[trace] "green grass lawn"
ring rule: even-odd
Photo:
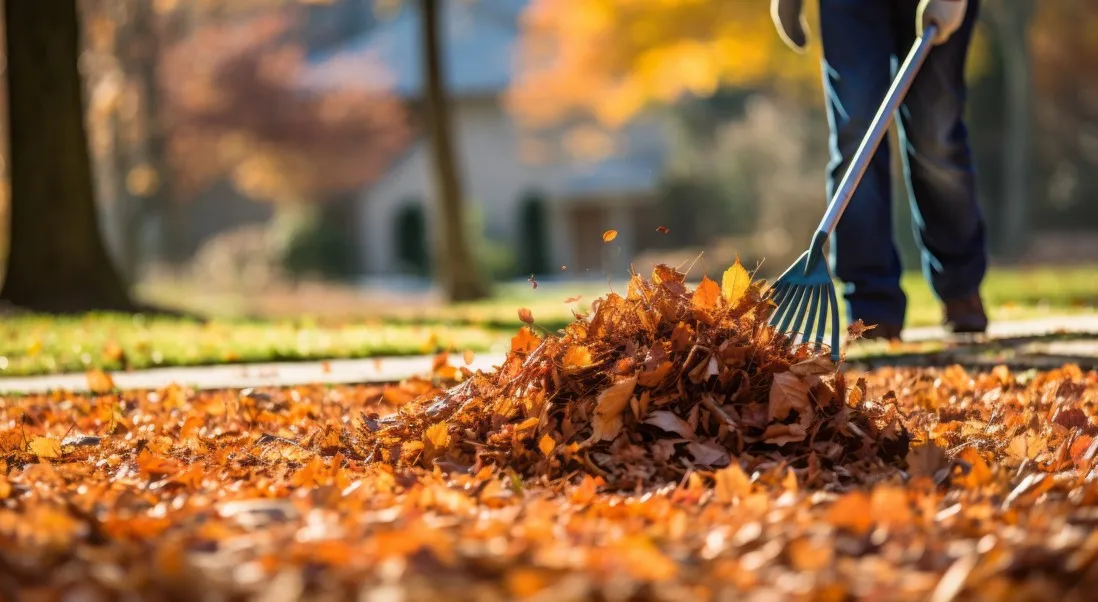
[[[517,309],[529,307],[540,327],[553,331],[572,321],[572,311],[587,311],[591,302],[609,291],[606,283],[531,286],[527,283],[500,285],[493,300],[440,307],[410,308],[398,303],[372,309],[369,318],[248,320],[219,316],[204,324],[196,320],[108,314],[61,318],[38,315],[17,315],[0,318],[0,375],[22,375],[82,371],[93,367],[111,370],[164,366],[425,354],[445,349],[481,351],[502,350],[519,324]],[[983,291],[994,320],[1008,320],[1092,312],[1098,303],[1098,266],[1056,269],[991,271]],[[907,274],[903,284],[909,296],[908,326],[934,325],[941,320],[940,307],[919,273]],[[564,301],[579,296],[579,301]]]

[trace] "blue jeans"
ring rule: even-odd
[[[920,247],[924,272],[937,296],[944,302],[976,294],[987,269],[984,217],[976,198],[976,184],[968,133],[963,117],[967,91],[963,73],[978,9],[978,0],[970,0],[964,25],[944,44],[934,48],[916,78],[898,116],[905,179],[912,210],[915,238]],[[896,68],[914,43],[917,0],[820,0],[820,28],[824,54],[823,75],[831,135],[828,177],[828,198],[837,187],[889,87]],[[831,262],[835,274],[843,283],[849,318],[863,320],[868,324],[903,325],[907,299],[900,287],[902,267],[893,237],[891,201],[890,150],[886,141],[880,146],[832,237]]]

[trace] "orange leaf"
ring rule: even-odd
[[[611,229],[605,231],[602,236],[603,242],[608,243],[612,241],[617,237],[618,233],[616,230]]]
[[[109,374],[99,369],[95,369],[85,372],[86,379],[89,390],[95,394],[104,394],[114,390],[115,384]]]
[[[582,345],[572,345],[567,350],[562,360],[562,365],[565,370],[575,370],[585,368],[592,364],[592,357],[588,348]]]
[[[539,440],[538,446],[543,455],[548,456],[556,448],[556,443],[552,436],[546,434]]]
[[[729,503],[737,499],[745,497],[752,493],[753,486],[749,477],[738,464],[732,463],[728,467],[718,470],[714,475],[715,481],[714,494],[717,501],[723,503]]]
[[[870,497],[863,492],[856,491],[847,494],[837,499],[828,511],[827,519],[834,527],[847,529],[857,534],[863,534],[869,531],[872,526],[872,507]]]
[[[427,428],[425,432],[425,440],[429,443],[436,449],[445,449],[449,446],[451,438],[448,429],[448,425],[444,422],[439,422]]]
[[[518,311],[518,316],[521,321],[527,324],[534,324],[534,318],[530,309],[526,308],[519,308]]]
[[[473,351],[466,349],[463,354],[463,359],[466,366],[471,365],[475,359],[475,355]]]
[[[654,370],[647,370],[640,373],[638,379],[638,384],[647,387],[654,387],[662,383],[672,370],[675,365],[669,361],[664,361],[658,365]]]
[[[711,309],[716,307],[717,303],[721,296],[721,290],[715,281],[709,279],[704,276],[702,281],[696,289],[692,297],[693,305],[699,309]]]
[[[512,352],[517,353],[529,353],[536,349],[541,344],[542,340],[529,328],[525,326],[521,328],[516,336],[512,338],[511,345]]]

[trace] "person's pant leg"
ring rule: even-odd
[[[969,0],[969,9],[964,24],[946,43],[934,48],[914,81],[900,113],[901,140],[905,150],[904,168],[912,210],[915,237],[922,251],[923,270],[937,295],[945,301],[967,297],[977,292],[987,269],[984,215],[978,203],[974,166],[964,114],[967,91],[964,77],[966,59],[979,9],[978,0]],[[913,8],[902,22],[911,24],[899,38],[905,46],[897,50],[906,54],[915,38],[915,13]]]
[[[895,39],[891,2],[883,0],[820,0],[820,30],[824,56],[823,73],[828,119],[831,131],[827,189],[829,200],[839,184],[890,86]],[[882,143],[867,170],[832,236],[831,261],[835,274],[844,284],[844,295],[850,320],[861,319],[868,324],[902,326],[907,301],[900,286],[901,263],[894,243],[891,202],[890,155],[887,143]]]

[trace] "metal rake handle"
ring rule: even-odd
[[[808,271],[822,258],[823,244],[835,228],[865,173],[872,158],[879,147],[887,131],[890,121],[902,103],[914,80],[933,46],[933,41],[937,34],[938,26],[928,23],[922,36],[918,38],[901,67],[853,158],[852,162],[830,202],[813,239],[807,264]]]

